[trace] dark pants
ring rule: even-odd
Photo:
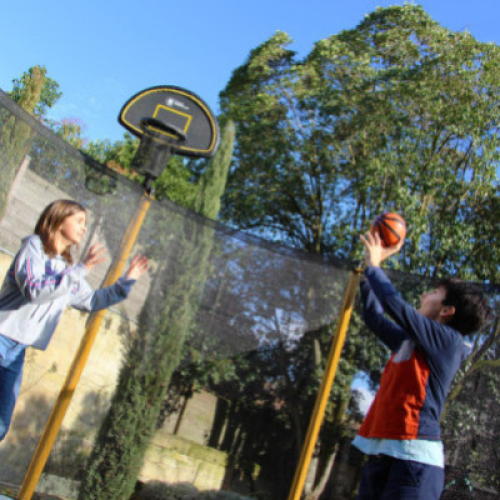
[[[0,335],[0,442],[4,438],[8,431],[16,402],[20,389],[23,370],[26,346]]]
[[[363,469],[357,500],[439,500],[444,487],[444,469],[434,466],[408,460],[403,460],[383,455],[370,457]]]

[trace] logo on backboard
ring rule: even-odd
[[[182,102],[170,97],[164,101],[166,102],[167,106],[172,107],[176,107],[187,110],[190,108],[183,103]]]

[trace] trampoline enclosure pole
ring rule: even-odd
[[[300,500],[309,467],[324,416],[327,404],[340,358],[352,312],[357,289],[362,271],[360,269],[356,269],[351,272],[334,338],[330,350],[321,385],[316,400],[302,450],[300,458],[289,493],[288,500]]]

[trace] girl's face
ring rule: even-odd
[[[62,223],[59,227],[57,231],[62,238],[68,245],[79,244],[84,236],[86,229],[86,213],[83,211],[79,211],[74,214],[66,217]]]

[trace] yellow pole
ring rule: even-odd
[[[89,355],[101,323],[105,310],[91,314],[85,332],[67,375],[65,382],[60,392],[33,457],[25,477],[18,496],[18,500],[30,500],[44,468],[77,385]],[[108,272],[102,286],[106,287],[115,282],[121,274],[135,242],[150,204],[150,196],[145,193],[122,239],[118,255]]]
[[[361,270],[356,269],[351,272],[349,282],[346,290],[338,324],[333,340],[322,381],[315,404],[302,450],[299,462],[295,474],[289,494],[288,500],[299,500],[303,490],[308,470],[324,416],[327,403],[335,376],[350,319],[359,282]]]

